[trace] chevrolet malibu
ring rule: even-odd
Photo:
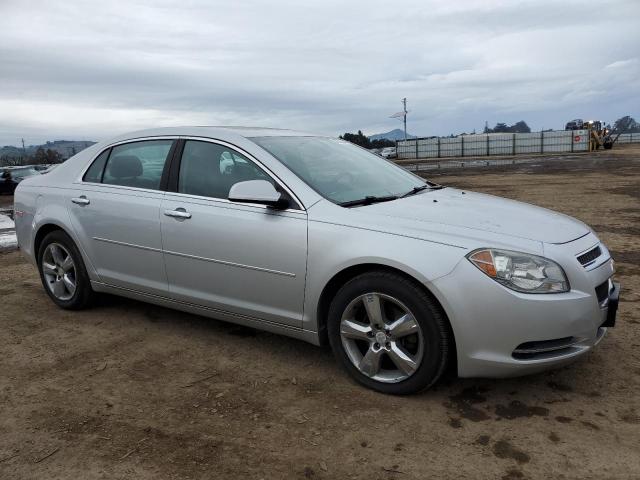
[[[359,383],[385,393],[406,394],[430,387],[448,368],[462,377],[501,377],[518,375],[564,365],[589,352],[614,324],[620,287],[611,280],[615,267],[607,249],[588,226],[560,213],[501,198],[445,187],[426,181],[363,149],[341,140],[284,130],[244,128],[186,127],[140,131],[91,146],[46,175],[31,177],[20,183],[15,194],[15,220],[20,250],[39,270],[44,289],[55,305],[68,309],[87,308],[98,291],[119,295],[290,336],[318,345],[329,344],[342,367]]]

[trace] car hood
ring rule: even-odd
[[[591,230],[584,223],[565,215],[546,209],[528,204],[489,195],[449,188],[437,190],[429,190],[401,199],[350,209],[358,212],[357,216],[368,217],[371,222],[379,223],[381,216],[389,217],[389,224],[410,223],[412,228],[424,229],[436,232],[443,226],[450,226],[469,231],[482,231],[494,234],[548,243],[564,243],[586,235]]]

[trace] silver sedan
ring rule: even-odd
[[[592,349],[615,322],[619,286],[611,280],[615,269],[608,250],[586,224],[552,211],[496,197],[444,187],[428,182],[373,154],[342,140],[283,130],[239,128],[185,127],[136,132],[91,146],[46,175],[30,177],[19,184],[15,197],[16,230],[21,251],[39,270],[46,293],[60,308],[87,308],[98,291],[120,295],[295,337],[318,345],[330,344],[338,361],[356,381],[382,392],[407,395],[433,385],[448,367],[460,376],[502,377],[539,371],[571,362]]]

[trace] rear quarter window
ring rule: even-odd
[[[85,182],[100,183],[102,180],[102,176],[106,162],[108,158],[111,149],[108,149],[103,152],[94,160],[92,164],[86,172],[83,178],[84,183]]]

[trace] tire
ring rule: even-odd
[[[76,310],[87,308],[93,302],[95,295],[91,287],[90,281],[81,255],[72,239],[62,230],[56,230],[46,235],[39,248],[37,257],[40,276],[45,291],[54,303],[63,309]],[[74,289],[69,288],[72,284],[76,285]],[[72,261],[68,264],[67,256]]]
[[[453,343],[448,322],[437,302],[415,281],[391,272],[375,271],[362,274],[347,282],[337,293],[330,306],[328,316],[328,334],[331,347],[337,360],[357,382],[374,390],[387,394],[404,395],[418,392],[434,385],[445,371]]]

